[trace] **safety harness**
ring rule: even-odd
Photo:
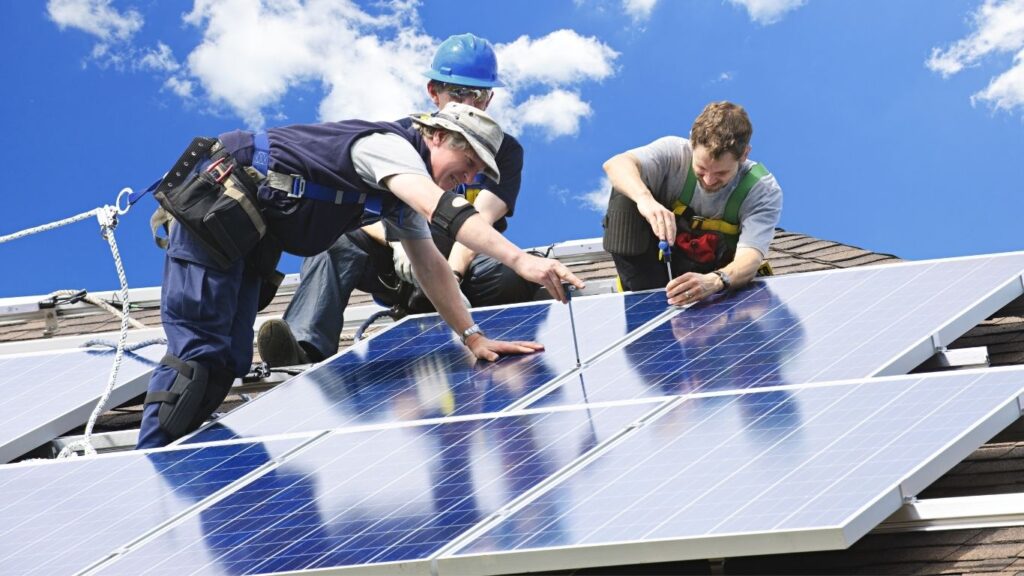
[[[722,217],[718,219],[710,219],[694,215],[691,205],[696,186],[696,176],[692,164],[689,170],[682,190],[672,207],[673,213],[687,225],[692,232],[709,231],[720,233],[727,244],[730,251],[735,251],[740,232],[739,221],[739,209],[755,185],[765,176],[770,173],[762,164],[758,163],[753,165],[740,181],[732,192],[726,204]]]
[[[740,233],[739,210],[751,190],[768,172],[761,164],[754,164],[740,179],[727,200],[723,215],[719,218],[707,218],[696,215],[691,205],[696,186],[696,174],[691,164],[682,190],[673,205],[672,210],[677,218],[677,235],[674,241],[674,251],[678,250],[686,264],[686,271],[705,273],[712,271],[731,261],[734,257]]]
[[[341,191],[309,181],[297,174],[285,174],[269,170],[270,152],[268,133],[264,132],[254,134],[254,153],[251,166],[265,176],[264,185],[286,193],[289,198],[307,198],[337,204],[363,204],[364,210],[379,215],[382,208],[382,197],[355,191]]]

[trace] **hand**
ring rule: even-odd
[[[695,303],[709,296],[718,292],[722,289],[721,279],[716,274],[702,274],[690,272],[678,277],[669,282],[666,288],[668,299],[668,305],[681,306]]]
[[[502,355],[509,355],[530,354],[543,350],[544,346],[540,343],[527,341],[510,341],[492,340],[481,334],[474,334],[468,339],[466,344],[477,359],[488,361],[495,361]]]
[[[524,252],[517,258],[512,267],[522,278],[541,285],[557,300],[563,303],[569,302],[562,288],[562,283],[567,282],[573,285],[578,289],[583,289],[586,285],[565,266],[557,260],[538,257]]]
[[[655,236],[662,240],[670,242],[674,242],[676,234],[676,218],[674,213],[652,198],[646,198],[637,204],[638,212],[648,221]]]
[[[413,273],[412,263],[405,251],[401,242],[398,241],[388,242],[393,251],[393,261],[396,274],[403,281],[416,285],[417,282]]]

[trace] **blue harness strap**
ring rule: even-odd
[[[362,204],[366,210],[379,214],[381,207],[381,198],[377,195],[368,195],[355,191],[341,191],[309,181],[299,175],[292,175],[291,191],[286,190],[289,197],[306,198],[337,204]],[[270,158],[269,139],[266,131],[254,134],[254,150],[252,166],[264,175],[268,175]]]

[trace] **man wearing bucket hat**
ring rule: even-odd
[[[261,359],[272,367],[293,365],[321,361],[337,352],[346,309],[352,292],[357,289],[372,294],[379,305],[400,307],[404,313],[433,312],[430,302],[423,297],[413,273],[411,263],[400,243],[389,239],[383,223],[378,222],[343,235],[327,251],[304,260],[301,271],[301,280],[281,320],[271,320],[262,324],[256,341]],[[439,109],[452,102],[459,102],[485,111],[493,96],[492,88],[504,86],[499,78],[495,53],[487,40],[468,33],[448,37],[435,53],[431,66],[424,74],[428,79],[427,94]],[[461,293],[472,306],[500,305],[533,299],[537,287],[494,258],[473,251],[434,229],[433,239],[460,284]],[[513,136],[505,135],[495,157],[501,176],[500,183],[482,173],[469,185],[461,184],[458,190],[498,232],[504,232],[513,213],[519,191],[524,149]],[[413,118],[405,118],[400,123],[411,127]]]
[[[494,230],[465,199],[442,189],[472,182],[479,171],[498,181],[501,175],[494,157],[504,137],[499,125],[481,110],[453,102],[432,117],[415,116],[412,129],[390,122],[346,121],[272,128],[262,133],[232,131],[215,138],[196,138],[153,192],[171,217],[162,290],[161,315],[168,342],[167,353],[151,378],[137,447],[159,447],[197,428],[222,402],[235,378],[248,372],[252,356],[252,328],[260,303],[261,274],[273,268],[282,251],[308,257],[329,248],[339,236],[368,220],[385,219],[416,267],[422,287],[443,318],[478,359],[493,360],[502,354],[527,354],[543,349],[539,343],[490,340],[481,332],[458,297],[458,285],[447,264],[431,240],[427,222],[475,250],[492,255],[528,280],[541,284],[558,299],[567,301],[561,283],[583,284],[559,262],[526,254]]]

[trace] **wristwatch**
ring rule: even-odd
[[[715,270],[711,272],[719,277],[723,285],[722,290],[729,290],[731,287],[731,280],[727,273],[722,270]]]
[[[478,324],[475,323],[469,327],[462,332],[459,336],[461,341],[464,346],[469,338],[470,337],[475,334],[485,335]]]

